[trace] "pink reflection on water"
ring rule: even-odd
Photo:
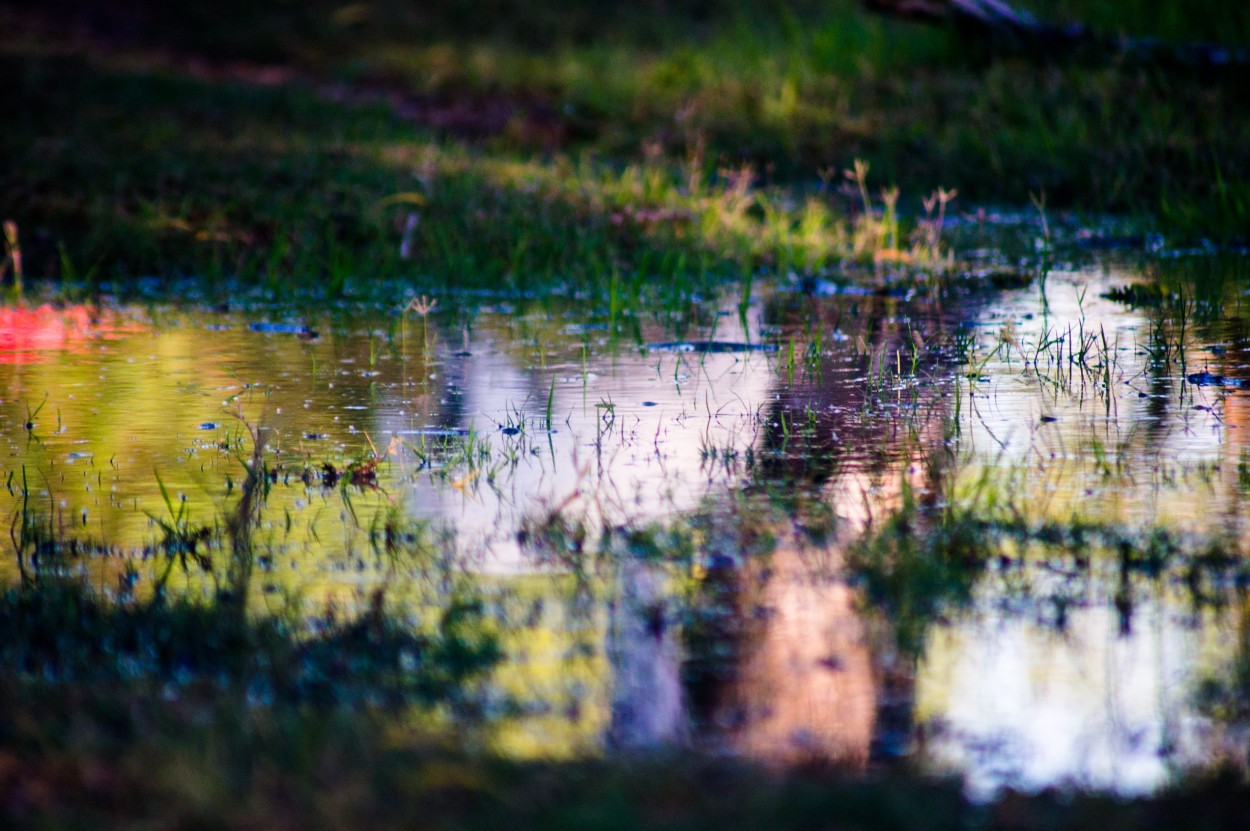
[[[62,306],[44,304],[37,306],[0,306],[0,365],[25,365],[45,362],[55,353],[83,354],[94,341],[113,339],[123,334],[143,331],[144,326],[131,320],[124,319],[112,311],[85,304]]]

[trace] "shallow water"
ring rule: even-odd
[[[1236,565],[1214,572],[1199,594],[1188,558],[1212,540],[1241,541],[1246,507],[1250,344],[1240,312],[1245,266],[1196,262],[1099,265],[1050,275],[1045,286],[996,291],[813,291],[811,286],[758,287],[748,308],[732,300],[613,314],[574,300],[441,308],[426,317],[394,311],[214,311],[160,307],[6,309],[0,325],[4,516],[39,515],[59,537],[89,544],[76,566],[107,590],[166,562],[168,527],[207,528],[216,540],[242,484],[256,428],[274,477],[253,542],[263,553],[253,590],[258,610],[298,597],[308,608],[359,607],[377,586],[418,610],[437,607],[439,590],[425,563],[432,546],[485,597],[508,656],[489,681],[475,741],[512,755],[560,755],[682,743],[782,762],[822,757],[857,766],[903,760],[965,776],[974,792],[1073,783],[1140,793],[1191,767],[1246,754],[1246,728],[1208,704],[1245,654],[1247,607]],[[1129,568],[1115,540],[1057,547],[1037,538],[973,574],[966,599],[882,590],[855,558],[856,542],[913,499],[930,508],[962,503],[1021,524],[1115,528],[1122,536],[1155,527],[1193,544],[1159,569]],[[1103,296],[1130,284],[1181,286],[1159,302],[1139,307]],[[190,568],[176,578],[188,591],[212,594],[214,578]]]

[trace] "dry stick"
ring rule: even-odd
[[[250,466],[245,463],[247,474],[239,501],[234,511],[226,520],[227,530],[231,539],[232,554],[228,580],[233,602],[237,603],[240,612],[244,614],[254,560],[251,541],[251,533],[259,517],[260,505],[265,496],[266,474],[264,458],[265,436],[260,423],[254,425],[245,420],[240,409],[235,415],[247,430],[252,442],[252,457]]]
[[[1207,43],[1174,44],[1151,38],[1118,38],[1094,31],[1079,23],[1064,26],[1042,23],[1029,13],[1014,8],[1002,0],[862,0],[864,7],[870,11],[885,15],[933,24],[953,26],[962,36],[988,41],[995,49],[1018,52],[1029,52],[1053,58],[1066,58],[1079,54],[1086,57],[1121,58],[1141,63],[1203,68],[1250,66],[1250,49]]]
[[[11,266],[14,273],[14,289],[19,295],[22,291],[23,275],[22,254],[18,234],[18,229],[16,223],[10,220],[5,220],[2,225],[3,235],[6,255],[0,265],[0,280],[1,282]]]

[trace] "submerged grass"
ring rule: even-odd
[[[466,597],[451,603],[429,635],[416,634],[409,620],[384,606],[381,594],[370,608],[356,618],[314,617],[312,627],[296,613],[250,619],[236,615],[229,604],[200,602],[158,595],[150,599],[112,600],[72,579],[48,579],[0,594],[0,614],[11,637],[0,652],[6,683],[68,691],[74,687],[110,690],[117,696],[158,694],[193,705],[219,695],[232,696],[233,706],[397,707],[410,704],[446,706],[467,697],[471,681],[495,662],[498,653],[490,635],[475,625],[481,609]]]
[[[933,625],[969,611],[987,592],[1003,608],[1014,605],[1028,607],[1038,623],[1065,633],[1072,608],[1106,603],[1115,609],[1120,635],[1132,633],[1139,604],[1177,593],[1196,620],[1210,611],[1244,607],[1250,590],[1250,560],[1235,532],[1215,530],[1207,534],[1184,533],[1161,526],[1136,527],[1073,516],[1064,521],[1035,516],[1013,487],[1012,471],[986,469],[972,485],[941,484],[942,499],[921,499],[904,479],[900,506],[868,530],[848,551],[847,564],[864,589],[865,607],[887,619],[901,650],[919,657]]]

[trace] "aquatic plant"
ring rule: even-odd
[[[949,251],[943,251],[942,238],[947,206],[957,195],[957,190],[940,188],[922,200],[926,218],[917,222],[911,244],[905,248],[902,242],[904,235],[898,210],[900,191],[896,185],[880,190],[881,210],[877,209],[868,189],[869,162],[857,158],[852,168],[845,170],[843,176],[853,186],[860,200],[860,212],[854,219],[849,252],[850,257],[878,264],[901,264],[940,273],[954,265]]]
[[[185,573],[192,563],[207,573],[212,570],[212,560],[206,548],[212,543],[216,533],[214,527],[206,524],[192,524],[191,513],[186,497],[180,494],[177,499],[177,507],[158,471],[153,470],[154,476],[167,513],[163,516],[148,512],[149,519],[161,530],[162,537],[158,547],[166,556],[166,566],[156,580],[157,592],[162,591],[175,565],[179,565]]]
[[[21,466],[20,499],[10,523],[10,537],[16,558],[19,575],[23,584],[29,583],[38,572],[39,557],[55,551],[57,536],[53,518],[55,512],[53,498],[49,492],[49,512],[45,514],[32,506],[30,488],[27,476],[26,465]]]

